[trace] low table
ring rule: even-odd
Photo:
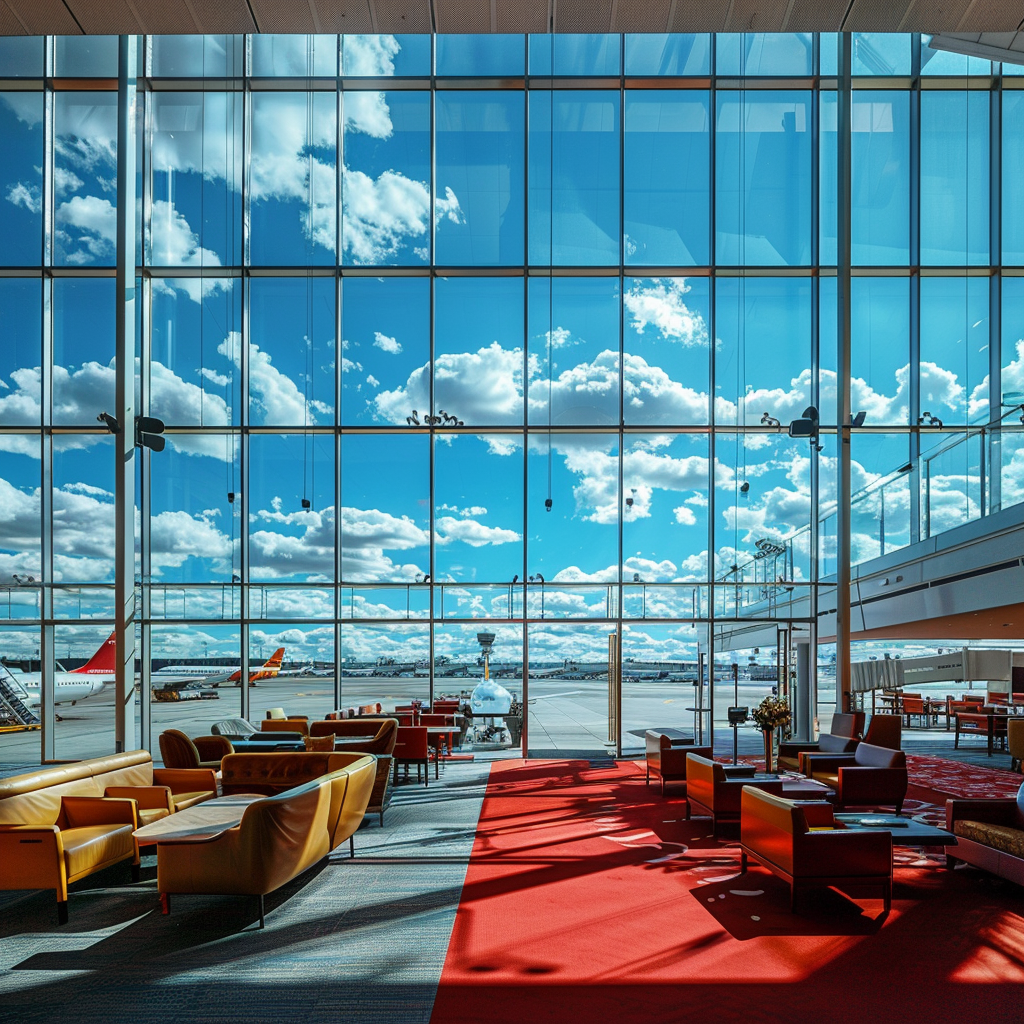
[[[893,815],[841,813],[834,816],[835,821],[841,823],[847,830],[868,831],[889,831],[895,845],[910,846],[950,846],[957,845],[957,838],[951,833],[943,829],[910,819]]]
[[[135,830],[134,835],[139,845],[180,843],[212,840],[239,824],[247,805],[264,798],[257,794],[237,794],[204,801],[174,813]]]

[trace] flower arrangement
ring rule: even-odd
[[[761,730],[766,731],[772,731],[780,727],[788,725],[791,719],[791,713],[787,699],[773,696],[766,696],[752,712],[751,716]]]

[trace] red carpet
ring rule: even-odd
[[[809,900],[800,916],[789,914],[787,888],[758,867],[737,876],[738,856],[728,841],[711,840],[708,819],[683,820],[683,801],[661,798],[632,763],[594,770],[585,762],[509,762],[493,764],[472,856],[432,1016],[432,1024],[488,1024],[550,1022],[780,1021],[789,1024],[896,1019],[902,1024],[953,1018],[990,1022],[1021,1021],[1024,990],[1024,890],[989,881],[972,870],[949,872],[918,850],[898,849],[893,912],[882,924],[880,899],[851,901],[831,890]]]
[[[1015,796],[1024,779],[1021,775],[1006,770],[975,765],[933,756],[907,754],[908,773],[910,785],[940,794],[944,797],[1006,797]]]

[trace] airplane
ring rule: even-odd
[[[241,677],[241,667],[198,665],[168,665],[152,673],[152,683],[162,685],[173,683],[204,682],[213,686],[239,684]],[[256,681],[275,677],[279,674],[286,648],[282,647],[275,651],[262,667],[251,670],[249,674],[249,684],[254,685]]]
[[[115,678],[115,633],[111,633],[85,665],[69,671],[61,668],[54,672],[55,704],[68,703],[74,704],[78,701],[100,693],[108,683],[113,683]],[[10,676],[25,692],[27,696],[21,699],[31,708],[38,708],[41,703],[40,691],[41,673],[10,669]]]

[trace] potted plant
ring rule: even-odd
[[[751,716],[763,733],[765,756],[765,771],[774,772],[773,741],[773,735],[775,730],[788,725],[791,719],[791,713],[787,699],[774,696],[766,696],[753,710]]]

